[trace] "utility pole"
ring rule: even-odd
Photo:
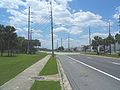
[[[70,47],[69,39],[70,37],[69,36],[69,32],[68,35],[68,51]]]
[[[32,28],[30,31],[30,40],[32,40]]]
[[[111,29],[111,25],[109,21],[109,38],[111,35],[111,31],[110,33]],[[111,54],[111,40],[109,40],[109,44],[110,56]]]
[[[90,51],[91,53],[91,31],[89,26],[89,39]]]
[[[120,14],[119,16],[118,21],[119,25],[118,23],[119,29],[119,34],[120,32]]]
[[[29,54],[30,48],[30,7],[29,5],[28,14],[28,47],[27,54]]]
[[[58,39],[57,42],[57,48],[55,49],[58,49]]]
[[[51,10],[51,28],[52,40],[52,57],[54,57],[54,48],[53,35],[53,20],[52,7],[52,0],[50,0]]]
[[[110,32],[111,28],[110,29],[111,26],[109,21],[109,36],[112,34],[110,33],[111,31]]]
[[[61,39],[61,48],[62,46],[62,37]]]

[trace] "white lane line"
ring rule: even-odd
[[[120,65],[120,63],[112,62],[113,64]]]
[[[79,63],[92,69],[97,71],[110,77],[116,80],[120,81],[120,79],[116,77],[105,72],[94,67],[84,63],[78,60],[68,56],[67,57]]]

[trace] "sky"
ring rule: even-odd
[[[120,11],[120,0],[52,0],[53,8],[54,37],[54,48],[57,48],[57,40],[58,42],[58,46],[61,46],[61,37],[62,39],[62,44],[66,49],[68,46],[68,34],[70,37],[70,47],[79,47],[82,45],[87,45],[89,44],[88,37],[88,32],[90,26],[91,33],[91,37],[93,40],[94,36],[99,36],[105,39],[108,35],[108,24],[110,21],[111,27],[111,33],[113,36],[117,33],[119,32],[118,20],[118,16]],[[31,22],[32,38],[35,39],[39,39],[41,43],[41,47],[51,49],[51,37],[50,18],[50,1],[48,0],[0,0],[0,24],[5,25],[10,25],[15,27],[16,29],[16,33],[20,36],[24,36],[27,40],[28,22],[28,8],[30,5],[31,11]]]

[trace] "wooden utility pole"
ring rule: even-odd
[[[61,39],[61,48],[62,46],[62,37]]]
[[[30,7],[29,5],[28,14],[28,47],[27,54],[29,54],[30,48]]]
[[[91,53],[91,31],[89,26],[89,39],[90,51]]]
[[[57,48],[55,49],[58,49],[58,39],[57,42]]]
[[[109,46],[110,56],[111,54],[111,40],[109,40]],[[111,26],[109,21],[109,38],[111,35],[111,31],[110,33],[111,30]]]
[[[119,32],[120,34],[120,16],[119,14],[118,20]]]
[[[70,40],[69,32],[68,35],[68,51],[70,49],[70,45],[69,40],[70,42],[69,38]]]
[[[53,20],[52,7],[52,0],[50,0],[51,13],[51,28],[52,40],[52,57],[54,57],[54,47],[53,34]]]

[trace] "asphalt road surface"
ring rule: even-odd
[[[78,54],[76,55],[57,55],[58,59],[61,63],[67,77],[70,83],[73,90],[120,90],[120,58],[119,60],[117,59],[107,58],[92,56],[82,55],[78,55]]]

